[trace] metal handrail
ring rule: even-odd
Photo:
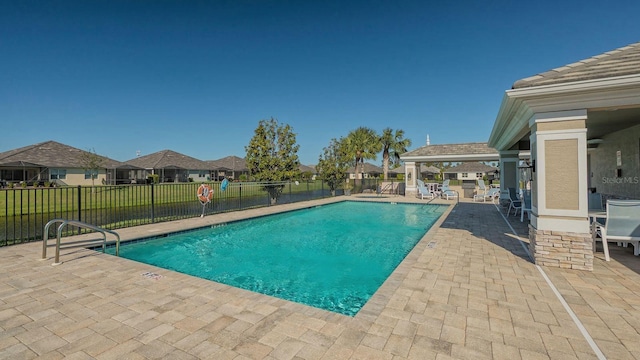
[[[102,247],[104,253],[106,250],[106,232],[116,236],[116,248],[115,255],[119,256],[120,235],[114,231],[105,229],[79,221],[62,219],[52,219],[46,224],[44,228],[43,243],[42,260],[46,259],[47,243],[49,239],[49,230],[50,226],[56,223],[61,223],[57,230],[57,235],[55,259],[54,265],[62,264],[59,261],[59,255],[62,235],[62,231],[65,226],[70,225],[99,232],[103,235],[103,242]],[[73,244],[86,244],[95,240],[88,240],[82,241],[73,242]],[[81,245],[76,245],[72,247],[83,246]]]
[[[390,186],[393,191],[393,187],[394,183],[392,182],[388,184],[383,188],[382,187],[377,195],[379,196],[383,196],[381,195],[384,194],[385,190],[387,190]],[[392,194],[397,195],[397,194],[390,191],[389,193]]]

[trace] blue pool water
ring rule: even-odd
[[[446,209],[446,206],[347,201],[333,204],[242,221],[123,245],[120,249],[120,256],[141,262],[292,301],[352,316],[356,314]]]

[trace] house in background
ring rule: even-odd
[[[128,181],[134,173],[141,169],[133,165],[124,163],[86,151],[53,141],[48,141],[0,153],[0,180],[7,183],[16,183],[25,182],[30,185],[34,183],[42,185],[45,181],[60,185],[82,185],[103,184],[116,184]],[[86,159],[91,156],[96,156],[101,163],[99,169],[87,169]]]
[[[421,164],[419,169],[420,173],[421,176],[423,180],[439,180],[437,179],[441,173],[440,169],[434,166],[426,166],[425,164]]]
[[[246,160],[237,156],[228,156],[223,158],[215,160],[209,160],[205,161],[214,174],[213,179],[220,181],[225,178],[232,180],[239,179],[241,175],[246,175],[249,179],[249,170],[246,164]]]
[[[375,165],[368,163],[364,163],[364,172],[362,169],[362,164],[358,164],[357,169],[352,167],[347,170],[347,174],[349,179],[376,178],[380,177],[381,174],[383,174],[383,169]]]
[[[486,175],[495,173],[497,170],[497,168],[478,162],[464,162],[456,166],[448,169],[444,171],[444,175],[445,179],[458,180],[473,180],[482,179]]]
[[[315,167],[316,166],[309,166],[301,164],[300,163],[299,169],[301,173],[302,174],[306,173],[311,175],[309,179],[310,180],[315,180],[317,175],[317,173]]]
[[[169,182],[189,182],[191,178],[195,182],[203,182],[211,180],[211,166],[207,163],[201,160],[170,150],[163,150],[158,152],[128,160],[126,163],[140,168],[144,169],[143,178],[137,178],[137,181],[145,181],[148,175],[158,175],[160,182],[164,183]]]
[[[433,180],[437,180],[441,172],[440,169],[434,166],[428,166],[425,164],[420,164],[418,170],[420,175],[420,179],[432,181]],[[397,175],[400,174],[404,175],[406,172],[405,166],[403,164],[402,166],[389,170],[389,178],[397,178]]]

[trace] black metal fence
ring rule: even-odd
[[[204,205],[197,198],[198,189],[201,183],[171,183],[130,185],[59,187],[50,188],[38,187],[0,190],[0,246],[42,240],[44,226],[49,220],[59,218],[80,221],[107,229],[115,229],[200,216],[273,205],[265,186],[282,186],[282,192],[277,200],[276,204],[284,204],[323,198],[334,195],[322,180],[313,181],[273,183],[239,182],[230,183],[226,190],[222,191],[219,182],[208,183],[214,194],[212,201]],[[385,190],[386,184],[377,179],[351,180],[353,193],[379,193]],[[81,230],[71,228],[65,235],[70,235]],[[344,195],[344,190],[335,190],[335,195]],[[397,185],[393,191],[398,191]]]

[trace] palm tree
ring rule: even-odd
[[[396,165],[400,159],[400,154],[407,152],[407,148],[411,146],[411,139],[404,139],[404,130],[399,129],[394,132],[391,128],[385,128],[381,134],[380,141],[383,152],[383,168],[384,180],[387,180],[390,162]]]
[[[361,173],[364,174],[364,159],[376,159],[378,153],[382,147],[378,136],[374,130],[366,127],[360,127],[350,132],[345,139],[345,143],[347,151],[355,160],[354,169],[357,173],[357,168],[358,164],[361,164]],[[361,185],[364,186],[364,176],[362,176]]]

